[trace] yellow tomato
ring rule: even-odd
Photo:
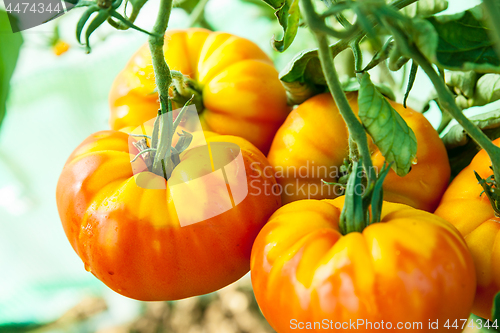
[[[330,93],[318,95],[308,100],[292,111],[275,136],[268,158],[275,169],[278,182],[281,190],[283,203],[304,199],[319,199],[334,198],[338,196],[338,187],[322,184],[322,179],[329,182],[337,182],[344,159],[348,158],[348,130]],[[449,182],[450,168],[445,147],[437,133],[423,115],[390,100],[391,104],[404,119],[415,134],[418,146],[415,164],[405,177],[400,177],[391,169],[384,183],[384,200],[406,204],[415,208],[432,211],[436,208]],[[380,171],[385,161],[380,151],[372,143],[371,147],[373,164]],[[347,98],[354,112],[358,113],[357,93],[350,93]]]
[[[491,319],[491,311],[495,294],[500,292],[500,268],[498,264],[500,260],[500,218],[495,213],[486,195],[482,193],[483,189],[476,178],[474,172],[475,170],[484,180],[492,175],[491,161],[485,151],[481,150],[474,158],[471,163],[456,176],[446,191],[439,206],[435,212],[435,214],[449,221],[461,232],[469,248],[474,260],[477,278],[477,289],[473,313],[481,317]],[[500,138],[493,142],[500,147]]]
[[[339,218],[344,202],[344,196],[333,200],[302,200],[293,202],[282,207],[274,213],[257,237],[252,249],[251,264],[252,283],[257,301],[264,315],[273,328],[279,333],[302,331],[318,332],[325,330],[348,332],[374,332],[400,330],[411,332],[461,332],[461,320],[459,329],[443,327],[448,319],[452,325],[455,320],[468,318],[475,293],[475,276],[471,256],[463,239],[453,226],[435,215],[400,204],[384,202],[380,222],[371,224],[362,231],[342,235],[339,229]],[[439,320],[438,329],[431,330],[428,325]]]
[[[241,136],[251,142],[266,155],[275,133],[286,117],[289,111],[285,90],[281,84],[277,72],[268,56],[255,44],[246,39],[222,32],[211,32],[204,29],[193,28],[185,30],[170,30],[166,33],[164,49],[165,57],[170,69],[178,71],[192,79],[202,96],[203,107],[199,111],[203,129],[216,132],[220,134]],[[136,127],[156,116],[159,106],[149,46],[144,45],[133,56],[123,71],[116,77],[109,96],[111,112],[110,117],[110,127],[117,130],[127,126]]]
[[[140,300],[173,300],[213,292],[235,281],[248,272],[251,248],[254,239],[271,214],[280,206],[280,198],[264,188],[275,184],[274,178],[262,171],[269,165],[263,154],[254,146],[242,138],[205,133],[204,137],[211,148],[210,158],[206,145],[188,149],[179,155],[180,162],[174,169],[168,181],[147,170],[142,159],[130,162],[138,151],[129,145],[129,135],[119,131],[100,131],[87,138],[72,154],[65,165],[58,182],[56,195],[59,214],[68,239],[88,270],[112,289],[123,295]],[[214,170],[214,165],[221,161],[228,162],[224,172],[219,169]],[[251,181],[253,187],[247,192],[240,192],[241,188],[246,189]],[[232,159],[238,149],[241,153],[241,159]],[[201,142],[199,135],[192,142]]]

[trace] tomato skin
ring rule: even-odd
[[[278,77],[278,73],[267,55],[255,44],[245,39],[227,33],[215,32],[197,28],[184,30],[168,30],[165,36],[164,52],[167,63],[172,70],[177,70],[195,80],[202,90],[204,110],[199,110],[203,129],[221,134],[240,136],[251,142],[266,155],[274,135],[285,119],[290,109],[287,103],[286,93]],[[111,89],[109,98],[110,106],[110,127],[117,130],[127,126],[138,126],[156,116],[159,105],[150,53],[148,45],[144,45],[132,57],[128,64],[115,80]]]
[[[173,202],[171,189],[146,189],[138,186],[135,181],[138,176],[150,177],[150,181],[165,185],[165,179],[146,171],[134,176],[132,168],[144,168],[144,163],[140,158],[133,167],[130,162],[135,152],[129,153],[128,134],[112,130],[98,132],[87,138],[73,153],[68,160],[59,179],[56,195],[59,214],[66,234],[72,246],[84,263],[86,268],[113,290],[125,296],[140,300],[174,300],[212,292],[235,281],[248,272],[251,248],[254,239],[269,217],[281,204],[279,195],[250,192],[246,198],[230,210],[201,222],[181,227]],[[237,144],[241,149],[244,165],[238,164],[238,170],[245,170],[247,181],[254,180],[253,187],[276,184],[272,175],[266,175],[261,169],[269,165],[264,155],[243,138],[206,133],[205,137],[208,143],[225,142]],[[197,214],[209,214],[212,207],[195,208],[194,203],[206,203],[208,198],[227,196],[227,187],[215,184],[208,180],[204,187],[199,185],[191,189],[190,198],[194,204],[186,208]],[[181,162],[174,170],[171,180],[179,176],[176,172],[183,164],[182,175],[188,179],[199,179],[198,168],[190,168],[190,164],[199,164],[191,149],[180,154]]]
[[[484,179],[492,175],[491,161],[485,151],[481,150],[474,158],[469,165],[456,176],[447,189],[435,214],[445,219],[454,225],[464,237],[474,260],[477,278],[477,287],[476,296],[472,312],[480,317],[491,319],[491,310],[495,294],[500,291],[500,269],[498,263],[500,259],[500,218],[496,217],[493,209],[486,195],[480,195],[483,189],[474,175],[474,170]],[[493,141],[495,145],[500,146],[500,138]]]
[[[339,216],[344,203],[344,196],[333,200],[301,200],[285,205],[275,212],[259,234],[252,249],[251,265],[252,283],[257,301],[265,317],[278,333],[294,332],[290,324],[292,319],[302,322],[327,321],[340,322],[361,319],[372,322],[391,322],[394,330],[398,322],[423,322],[422,332],[450,332],[443,325],[447,319],[468,318],[474,296],[475,278],[472,259],[463,240],[458,232],[452,225],[432,214],[400,204],[384,202],[381,222],[370,225],[361,233],[355,232],[343,236],[339,231]],[[429,321],[439,320],[439,330],[428,330]],[[377,332],[381,330],[361,329],[342,329],[346,332]]]
[[[330,94],[326,93],[314,96],[292,111],[278,131],[275,137],[268,155],[269,160],[276,170],[276,177],[282,189],[282,199],[284,204],[301,199],[334,199],[337,195],[333,186],[322,184],[321,179],[330,182],[338,182],[339,167],[348,156],[348,130]],[[423,115],[390,100],[391,104],[413,130],[417,139],[417,162],[405,177],[400,177],[391,169],[384,183],[384,200],[406,204],[419,209],[434,211],[449,182],[450,168],[445,147],[437,133]],[[381,170],[385,160],[376,146],[370,142],[374,167]],[[347,98],[354,112],[358,113],[357,93],[350,93]]]

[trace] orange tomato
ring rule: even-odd
[[[329,92],[312,97],[290,113],[285,122],[277,132],[268,155],[269,160],[275,169],[277,179],[281,189],[283,204],[301,199],[319,199],[334,198],[338,196],[338,188],[321,183],[321,179],[330,182],[337,182],[340,175],[340,167],[348,156],[348,130]],[[390,100],[391,104],[413,130],[418,144],[416,163],[405,177],[400,177],[391,169],[384,183],[384,200],[406,204],[419,209],[434,211],[449,182],[450,168],[445,147],[437,133],[423,115]],[[373,166],[381,171],[385,159],[375,145],[371,144]],[[347,98],[354,112],[358,113],[357,93],[350,93]]]
[[[196,84],[202,96],[203,109],[199,111],[203,129],[223,134],[239,136],[245,138],[266,154],[276,131],[285,119],[289,111],[285,90],[281,84],[277,72],[268,56],[256,45],[248,40],[226,33],[209,31],[204,29],[194,28],[185,30],[169,30],[165,36],[164,54],[170,68],[190,77]],[[148,45],[144,45],[133,56],[123,71],[117,76],[111,89],[109,100],[111,109],[110,120],[110,127],[117,130],[127,126],[138,126],[156,116],[159,105],[150,53]]]
[[[474,260],[477,278],[477,287],[476,296],[472,312],[481,317],[491,319],[491,311],[495,294],[500,291],[500,269],[497,264],[500,259],[500,218],[496,216],[488,198],[485,194],[481,195],[483,189],[474,175],[475,170],[484,180],[492,175],[491,161],[485,151],[481,150],[474,158],[471,163],[456,176],[446,191],[439,206],[435,212],[435,214],[447,220],[457,228],[465,239]],[[493,142],[500,147],[500,138]]]
[[[455,320],[468,318],[475,292],[475,277],[472,259],[465,243],[456,229],[444,220],[430,213],[400,204],[384,202],[380,222],[371,224],[361,232],[352,232],[342,236],[339,228],[339,218],[344,202],[344,196],[333,200],[299,200],[286,205],[275,212],[256,238],[252,251],[251,262],[252,283],[257,301],[266,319],[278,333],[301,331],[341,330],[345,332],[375,332],[397,330],[416,332],[461,332],[462,321],[459,328],[444,328],[447,319],[452,325]],[[438,330],[430,330],[429,324],[439,320]]]
[[[168,181],[148,171],[141,157],[131,164],[131,160],[138,151],[129,147],[129,134],[112,130],[98,132],[87,138],[72,154],[64,167],[57,186],[56,198],[60,217],[66,234],[72,246],[90,272],[119,294],[141,300],[173,300],[212,292],[235,281],[248,272],[251,247],[256,236],[269,217],[280,205],[280,198],[264,188],[276,184],[274,177],[262,171],[269,165],[263,154],[246,140],[236,137],[205,133],[206,140],[211,150],[198,144],[199,136],[194,139],[190,148],[180,154],[180,161]],[[225,172],[214,168],[214,164],[223,162]],[[253,185],[246,195],[239,190],[247,188],[250,181]],[[241,159],[232,159],[239,148]]]

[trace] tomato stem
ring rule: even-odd
[[[209,0],[200,0],[193,10],[190,15],[189,20],[190,21],[189,26],[192,27],[198,24],[203,20],[204,16],[205,7]]]
[[[153,33],[149,38],[149,45],[152,57],[152,62],[155,75],[155,80],[160,98],[160,102],[165,102],[168,98],[168,91],[172,81],[172,76],[169,68],[165,60],[163,49],[164,43],[164,35],[167,29],[172,7],[172,0],[160,0],[160,6],[156,22],[153,28]],[[165,103],[161,103],[162,111],[167,112]]]
[[[436,71],[432,65],[419,50],[414,47],[409,45],[406,40],[398,30],[394,28],[392,31],[396,40],[398,47],[402,47],[404,52],[408,53],[420,66],[424,71],[432,82],[437,92],[439,99],[439,103],[463,128],[472,139],[483,149],[487,152],[492,162],[494,175],[495,179],[500,179],[500,148],[495,145],[488,137],[485,133],[464,115],[462,111],[455,102],[454,97],[440,75]]]
[[[339,223],[339,227],[342,234],[347,234],[351,232],[361,232],[369,225],[375,223],[380,222],[383,202],[383,189],[382,185],[385,178],[390,169],[390,165],[386,163],[375,181],[366,185],[363,184],[363,175],[361,167],[357,161],[354,161],[351,173],[350,173],[345,192],[345,200]]]
[[[364,167],[368,177],[369,183],[375,180],[375,175],[366,133],[363,126],[352,110],[345,94],[343,90],[335,67],[333,58],[329,48],[327,37],[323,31],[313,28],[324,24],[315,10],[311,0],[302,0],[304,17],[311,29],[317,40],[319,57],[326,81],[330,91],[349,130],[349,134],[356,145],[361,155]],[[310,24],[315,21],[314,25]]]

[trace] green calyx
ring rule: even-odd
[[[345,235],[351,232],[361,232],[369,225],[373,223],[380,222],[383,199],[383,182],[390,169],[390,164],[384,165],[376,180],[371,182],[367,182],[362,179],[367,177],[362,168],[361,162],[353,161],[352,170],[349,176],[345,192],[345,203],[340,218],[339,224],[341,233]]]
[[[189,133],[183,130],[182,133],[178,133],[179,137],[175,146],[172,144],[177,128],[187,112],[187,107],[193,100],[189,99],[179,113],[175,120],[173,119],[172,104],[170,100],[168,100],[166,112],[162,113],[161,108],[159,111],[153,127],[153,132],[151,136],[143,135],[130,134],[131,136],[144,138],[133,144],[140,151],[131,162],[135,162],[138,158],[142,157],[149,171],[163,177],[168,181],[174,169],[180,162],[180,153],[186,150],[192,141],[193,136]],[[150,143],[148,145],[148,138]]]
[[[475,171],[474,172],[476,177],[479,183],[483,188],[483,192],[481,192],[480,197],[483,193],[486,194],[491,204],[494,211],[496,217],[500,217],[500,192],[497,188],[497,185],[495,180],[494,175],[489,176],[488,178],[484,179]]]
[[[172,101],[177,105],[185,105],[189,101],[194,104],[199,115],[203,112],[204,108],[202,92],[202,89],[199,84],[195,81],[184,75],[178,71],[171,70],[173,91],[172,96]]]

